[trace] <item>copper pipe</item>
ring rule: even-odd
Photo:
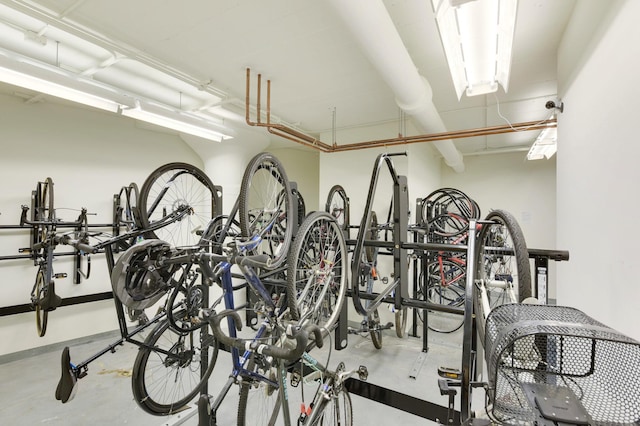
[[[270,103],[271,85],[271,81],[269,80],[267,80],[267,124],[270,124]]]
[[[270,118],[270,107],[271,81],[267,80],[267,123],[261,123],[260,118],[260,95],[261,77],[258,73],[258,102],[257,106],[258,118],[257,122],[251,122],[250,117],[250,69],[247,67],[246,78],[246,87],[245,108],[247,124],[253,126],[266,127],[269,132],[275,135],[300,144],[328,153],[371,148],[385,146],[392,146],[404,144],[431,142],[450,139],[456,139],[524,131],[541,130],[548,127],[557,127],[557,119],[524,122],[513,124],[429,134],[410,136],[400,136],[396,138],[374,140],[342,145],[329,145],[309,135],[282,124],[272,124]]]
[[[258,74],[257,81],[257,100],[256,104],[257,114],[257,123],[260,124],[261,122],[261,113],[260,109],[261,105],[261,74]]]

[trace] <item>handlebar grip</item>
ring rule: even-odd
[[[76,244],[72,244],[74,247],[83,252],[91,254],[96,252],[96,248],[88,244],[87,244],[79,242]]]
[[[98,249],[88,244],[81,241],[82,240],[77,240],[71,239],[69,235],[58,235],[60,236],[55,236],[54,240],[58,243],[69,245],[79,250],[89,254],[95,253]]]
[[[270,265],[270,257],[264,253],[260,255],[239,256],[235,259],[237,264],[243,266],[248,266],[260,268],[268,268]]]

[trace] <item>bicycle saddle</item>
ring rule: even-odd
[[[70,401],[75,395],[77,387],[77,379],[71,367],[69,347],[65,347],[62,353],[61,361],[62,373],[61,379],[58,383],[55,394],[56,399],[61,401],[63,403]]]
[[[39,304],[42,309],[46,311],[53,311],[62,304],[62,298],[55,293],[55,286],[54,282],[51,282],[48,287],[46,294],[43,299],[39,300]]]

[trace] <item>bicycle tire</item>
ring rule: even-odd
[[[370,332],[370,336],[372,343],[376,349],[381,349],[383,344],[383,339],[381,325],[380,321],[380,317],[377,309],[374,309],[368,317],[368,325]]]
[[[345,189],[340,185],[334,185],[329,191],[325,207],[325,211],[335,217],[340,226],[344,231],[348,231],[350,214],[349,207],[349,201]]]
[[[218,192],[209,178],[201,169],[190,164],[178,162],[164,164],[152,172],[145,181],[140,190],[138,205],[141,227],[146,230],[154,223],[161,220],[181,207],[189,206],[188,213],[180,220],[172,222],[156,230],[148,230],[143,234],[146,239],[160,239],[168,242],[175,247],[196,245],[200,239],[200,234],[207,224],[215,215],[221,201]]]
[[[118,229],[118,236],[120,231],[120,227],[124,227],[124,233],[129,232],[141,227],[137,204],[140,197],[139,195],[140,191],[136,183],[132,182],[127,186],[123,186],[114,198],[114,223]]]
[[[290,314],[293,321],[301,321],[300,325],[314,324],[325,331],[331,330],[337,321],[346,297],[348,252],[343,232],[335,218],[327,212],[317,211],[309,214],[300,227],[297,233],[290,253],[287,274],[287,297]]]
[[[485,307],[480,287],[482,280],[495,279],[497,274],[509,275],[514,289],[517,293],[513,301],[511,297],[507,298],[510,292],[504,291],[493,296],[487,295],[487,301],[491,309],[506,303],[520,303],[531,296],[531,274],[527,247],[523,232],[514,216],[504,210],[493,210],[488,214],[484,223],[478,235],[478,249],[476,253],[476,289],[474,297],[474,305],[477,331],[482,344],[484,347],[485,331],[485,321],[489,311]],[[508,249],[512,251],[513,255],[497,253],[490,249],[495,247]],[[493,268],[497,262],[501,262],[501,268],[497,270]],[[510,268],[512,262],[515,263],[515,276]],[[503,267],[508,261],[509,265]]]
[[[257,246],[252,250],[252,254],[263,254],[269,256],[268,269],[273,269],[281,265],[286,259],[291,242],[295,221],[292,191],[284,168],[280,161],[271,153],[263,152],[253,157],[246,168],[242,180],[239,197],[239,203],[240,225],[242,236],[249,239],[258,237],[260,240]]]
[[[45,282],[44,273],[41,267],[39,267],[36,276],[36,289],[35,293],[36,301],[35,305],[36,317],[36,324],[37,330],[39,337],[43,337],[46,333],[48,320],[48,310],[41,308],[40,301],[45,297],[46,289]]]
[[[353,415],[352,402],[349,393],[343,385],[339,391],[337,396],[333,397],[329,400],[325,400],[322,407],[318,408],[323,410],[317,421],[313,421],[312,426],[318,425],[323,426],[352,426],[353,422]]]
[[[456,262],[446,259],[439,260],[437,259],[427,265],[426,292],[423,286],[425,285],[424,277],[421,273],[420,286],[420,291],[424,293],[426,301],[448,307],[459,307],[463,306],[465,298],[466,272],[466,268]],[[464,318],[460,315],[434,310],[429,310],[428,314],[427,325],[430,330],[441,333],[451,333],[456,331],[464,324]],[[418,310],[418,315],[420,319],[424,323],[422,316],[422,310]]]
[[[214,337],[207,332],[203,335],[202,331],[207,329],[207,325],[187,333],[179,333],[165,320],[154,327],[137,354],[132,371],[132,389],[135,400],[144,411],[153,415],[168,415],[181,410],[198,395],[203,385],[207,383],[217,359],[218,351],[218,344]],[[201,369],[202,346],[207,347],[208,365],[203,375]],[[174,358],[156,350],[161,349],[174,355]]]
[[[52,224],[40,224],[36,225],[32,235],[32,245],[42,243],[47,237],[54,226],[53,222],[55,218],[54,203],[54,191],[52,178],[48,177],[42,182],[38,182],[33,198],[32,220],[36,222],[49,222]],[[34,259],[44,253],[44,247],[36,252],[32,253]]]
[[[295,205],[297,206],[297,225],[301,225],[304,220],[306,216],[306,207],[304,199],[301,193],[296,189],[292,189],[292,193]]]
[[[240,388],[237,419],[237,426],[248,426],[268,424],[274,424],[280,412],[281,403],[278,388],[264,381],[259,380],[248,375],[241,380]],[[267,374],[272,381],[277,382],[277,369],[273,363],[268,363],[262,355],[252,352],[247,364],[247,371],[256,373],[260,376]],[[268,340],[270,337],[268,334],[263,337]],[[272,342],[278,339],[272,338]],[[268,372],[264,371],[268,368]]]
[[[404,338],[406,334],[406,330],[408,319],[408,308],[403,307],[400,309],[395,311],[395,315],[394,316],[396,336],[399,338]]]

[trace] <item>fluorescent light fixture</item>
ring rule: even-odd
[[[545,158],[548,159],[552,157],[557,151],[557,127],[548,127],[540,133],[531,147],[527,155],[527,160],[537,160]]]
[[[500,84],[506,92],[508,88],[511,63],[511,57],[517,7],[517,0],[432,0],[443,46],[458,98],[465,92],[468,97],[495,92]]]
[[[222,133],[213,127],[211,123],[192,114],[173,110],[149,103],[143,103],[137,100],[134,108],[122,109],[122,115],[156,125],[174,130],[180,132],[189,134],[210,140],[220,142],[224,139],[230,139],[232,136]]]
[[[59,68],[14,56],[8,56],[5,51],[0,51],[0,81],[27,89],[85,105],[116,113],[120,107],[121,103],[132,103],[124,98],[118,102],[112,99],[115,93],[86,78],[82,78]]]

